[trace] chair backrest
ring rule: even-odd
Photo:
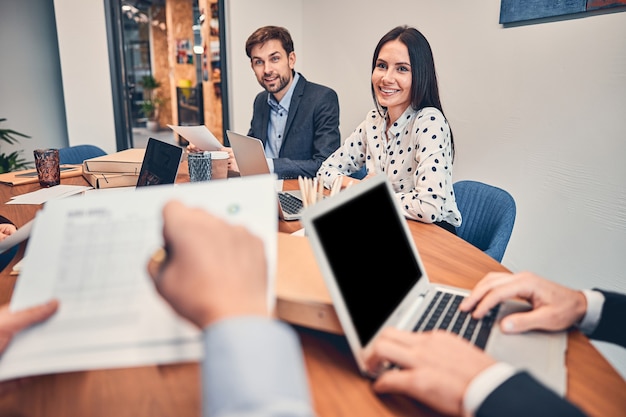
[[[106,155],[106,152],[100,148],[94,145],[82,144],[84,145],[79,145],[62,148],[59,149],[59,164],[82,164],[84,160],[100,156]]]
[[[462,225],[456,229],[458,236],[480,249],[499,262],[502,260],[512,232],[516,215],[516,205],[512,196],[506,191],[500,188],[477,181],[465,180],[453,184],[457,204],[462,217]]]

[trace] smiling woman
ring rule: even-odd
[[[387,121],[396,121],[404,111],[411,103],[411,93],[412,77],[410,60],[408,50],[405,44],[398,40],[393,40],[383,45],[376,60],[372,74],[372,85],[376,101],[379,106],[387,109],[387,113],[386,117]]]
[[[434,61],[429,43],[417,29],[400,25],[384,35],[375,49],[372,64],[371,89],[376,108],[368,112],[365,119],[344,142],[322,165],[317,175],[329,189],[338,177],[343,177],[345,187],[354,180],[351,176],[365,165],[368,177],[384,172],[391,182],[404,214],[408,218],[428,223],[435,223],[454,233],[455,227],[461,225],[461,215],[457,207],[452,186],[452,165],[454,157],[454,144],[452,134],[440,102]]]

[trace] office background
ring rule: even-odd
[[[626,12],[599,13],[506,28],[498,24],[500,0],[395,0],[388,2],[368,0],[226,0],[231,129],[247,132],[254,95],[260,90],[244,52],[245,38],[260,25],[274,24],[287,26],[293,34],[297,58],[296,68],[310,80],[330,86],[340,95],[342,137],[346,137],[372,107],[369,82],[372,53],[377,40],[394,25],[409,24],[421,29],[433,48],[444,109],[454,131],[457,154],[453,179],[476,179],[507,189],[516,199],[519,214],[503,264],[513,271],[530,270],[573,287],[601,287],[626,292],[626,165],[623,161],[626,150]],[[109,152],[116,150],[103,4],[101,0],[3,0],[0,4],[0,117],[7,117],[10,127],[34,137],[14,147],[2,143],[1,152],[24,148],[28,158],[36,147],[96,142]],[[604,344],[596,344],[622,375],[626,375],[626,351]]]

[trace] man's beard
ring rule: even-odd
[[[284,76],[279,76],[279,83],[273,87],[269,87],[264,80],[261,84],[261,85],[264,89],[270,93],[274,94],[281,91],[282,90],[288,85],[290,80],[288,76],[282,77]]]

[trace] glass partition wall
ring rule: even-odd
[[[107,18],[116,122],[119,149],[136,146],[134,136],[140,134],[156,135],[158,131],[170,133],[167,124],[182,125],[205,125],[223,143],[228,125],[228,109],[226,91],[224,32],[224,9],[223,0],[105,0],[107,7]],[[186,145],[184,138],[178,138],[180,145]]]

